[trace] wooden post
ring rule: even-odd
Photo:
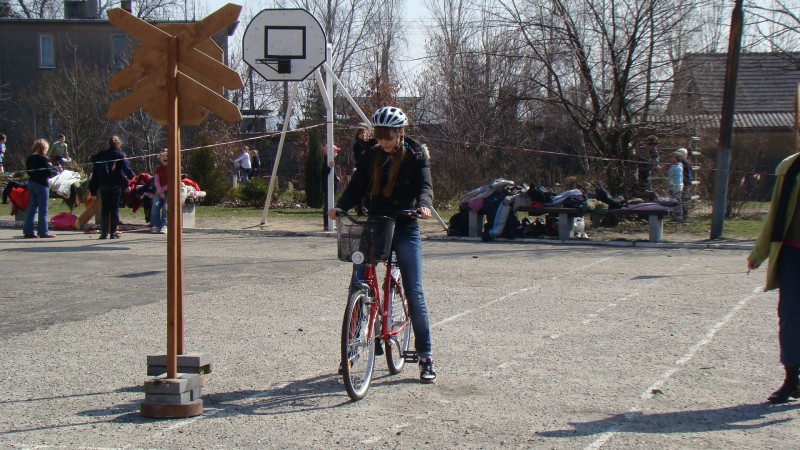
[[[176,169],[179,174],[179,159],[180,137],[178,115],[177,77],[178,57],[178,40],[173,35],[170,39],[167,55],[167,77],[168,127],[168,164],[169,168],[168,195],[167,283],[167,378],[177,378],[178,333],[179,325],[178,300],[180,293],[178,272],[180,265],[178,246],[176,220],[180,206],[175,200],[180,198],[179,193],[176,188]]]
[[[731,26],[724,87],[719,136],[719,149],[717,159],[714,190],[714,201],[712,215],[710,238],[715,240],[723,236],[724,219],[727,203],[728,182],[733,135],[736,89],[739,62],[741,50],[741,38],[744,19],[743,8],[743,0],[736,0],[731,19]]]

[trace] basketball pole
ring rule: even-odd
[[[328,101],[326,102],[327,110],[326,136],[327,148],[327,162],[334,162],[335,157],[333,135],[334,121],[333,98],[333,82],[329,78],[325,86],[326,90],[322,94],[327,97]],[[334,205],[335,162],[333,167],[328,171],[327,184],[326,200],[325,204],[331,209]],[[326,57],[327,61],[332,61],[332,45],[329,41],[326,46]],[[324,211],[327,230],[333,230],[333,222],[327,215],[327,211]]]
[[[278,148],[268,188],[268,191],[260,225],[264,225],[266,221],[276,178],[277,176],[277,172],[290,120],[293,110],[296,98],[297,88],[298,83],[294,82],[291,87],[285,116]]]

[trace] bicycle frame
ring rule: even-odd
[[[391,318],[392,307],[397,306],[391,304],[391,298],[390,293],[395,286],[401,287],[398,291],[402,296],[395,303],[406,309],[408,307],[403,300],[405,295],[399,282],[393,275],[392,271],[396,257],[394,250],[392,250],[389,258],[386,263],[386,271],[382,288],[382,296],[378,287],[377,276],[377,263],[373,261],[365,266],[364,282],[368,287],[372,297],[376,300],[371,304],[368,337],[372,339],[374,332],[374,326],[376,318],[380,315],[381,325],[381,334],[377,337],[383,341],[387,341],[401,332],[408,326],[410,321],[406,321],[397,330],[392,330],[389,322]]]

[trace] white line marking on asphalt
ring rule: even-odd
[[[675,362],[675,366],[681,366],[689,362],[698,351],[710,342],[720,329],[728,323],[738,311],[742,309],[748,301],[755,297],[755,294],[744,298],[740,301],[719,321],[713,326],[709,330],[703,338],[692,346],[686,353]],[[668,378],[672,376],[679,369],[676,367],[667,370],[657,381],[641,394],[641,399],[648,399],[653,397],[653,391],[661,388]]]
[[[371,444],[376,442],[381,439],[379,436],[373,436],[369,438],[361,441],[360,443],[365,444]]]
[[[588,449],[598,449],[600,448],[617,433],[620,431],[620,428],[613,428],[603,433],[593,442],[588,446],[584,448]]]
[[[529,290],[530,286],[516,291],[512,292],[502,296],[494,300],[488,302],[484,304],[478,308],[466,310],[462,312],[444,319],[443,320],[432,325],[433,326],[438,326],[457,319],[481,309],[484,309],[493,305],[499,302],[507,299],[515,295]]]
[[[602,307],[595,312],[597,313],[591,313],[586,316],[589,317],[581,322],[582,325],[587,325],[591,323],[594,319],[598,317],[598,313],[605,311],[606,307]],[[631,294],[625,297],[620,298],[618,301],[621,303],[633,297],[638,295],[638,292],[632,292]],[[613,303],[608,305],[610,306],[608,307],[617,306],[617,303]]]
[[[761,288],[755,288],[752,294],[739,301],[725,316],[712,326],[703,338],[689,348],[685,354],[676,360],[675,366],[668,369],[661,374],[660,378],[643,392],[639,397],[643,400],[648,400],[654,398],[655,392],[659,392],[664,384],[688,362],[692,359],[701,348],[711,342],[711,341],[720,329],[726,325],[750,300],[754,298],[761,292]],[[599,435],[597,439],[587,446],[586,449],[599,449],[616,434],[623,430],[624,424],[613,427]],[[638,406],[632,406],[629,411],[632,412],[624,415],[625,421],[631,421],[636,419],[640,414],[630,414],[641,410]]]
[[[462,312],[449,317],[431,325],[431,327],[436,327],[455,320],[479,310],[487,308],[499,302],[500,302],[520,293],[528,291],[532,287],[527,287],[522,289],[509,293],[498,298],[481,305],[480,307],[466,310]],[[581,267],[572,269],[569,272],[581,271],[610,259],[610,257],[606,257]],[[551,280],[555,280],[563,276],[563,273],[551,279]]]

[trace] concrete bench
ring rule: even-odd
[[[648,233],[650,242],[656,243],[662,241],[663,231],[663,220],[672,210],[667,207],[659,209],[610,209],[602,214],[620,217],[647,216],[649,224]],[[587,214],[580,208],[546,207],[531,208],[521,209],[515,212],[526,212],[529,216],[558,215],[558,240],[569,240],[573,225],[573,218],[582,217]],[[477,237],[481,235],[485,215],[470,211],[469,216],[469,236]]]
[[[671,208],[665,207],[662,209],[645,209],[641,210],[631,209],[611,209],[604,213],[607,215],[614,215],[620,217],[642,216],[647,215],[649,226],[648,230],[649,238],[649,242],[656,243],[662,241],[663,229],[663,220],[672,210]]]
[[[200,199],[187,198],[182,206],[182,228],[195,228],[196,224],[196,206],[200,203]]]
[[[529,216],[554,215],[558,215],[559,220],[558,230],[559,240],[568,240],[572,227],[574,217],[581,217],[585,214],[581,208],[543,207],[531,208],[521,209],[515,212],[527,212]],[[485,215],[470,210],[469,215],[469,236],[476,237],[481,235],[484,221],[485,221]]]

